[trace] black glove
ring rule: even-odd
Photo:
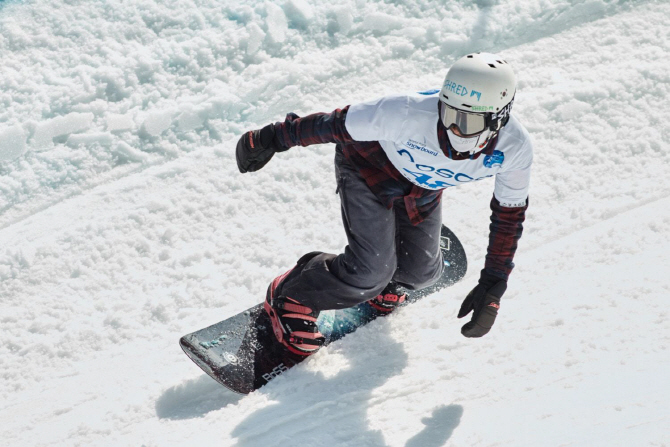
[[[458,318],[462,318],[474,310],[471,321],[465,324],[461,330],[462,334],[466,337],[481,337],[485,335],[489,332],[495,321],[500,304],[500,300],[507,287],[507,281],[496,276],[489,274],[482,270],[479,283],[468,295],[465,299],[458,314]]]
[[[236,157],[238,168],[241,173],[254,172],[265,166],[270,160],[276,152],[280,152],[288,149],[280,146],[275,137],[275,129],[274,124],[269,124],[261,129],[246,132],[240,139],[237,144],[236,151]]]

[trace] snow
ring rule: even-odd
[[[669,295],[670,159],[668,33],[669,3],[661,1],[525,0],[439,3],[416,0],[401,2],[342,0],[335,5],[307,0],[272,2],[193,0],[128,0],[121,2],[25,1],[0,4],[0,437],[5,445],[165,445],[462,446],[670,446],[670,351]],[[439,86],[450,63],[465,53],[478,50],[500,52],[514,67],[520,80],[514,112],[530,131],[536,147],[529,211],[513,274],[493,331],[481,340],[463,339],[456,313],[464,296],[474,285],[486,251],[491,180],[445,192],[443,218],[465,244],[471,267],[463,282],[358,331],[249,397],[229,394],[184,357],[177,343],[180,336],[220,320],[259,302],[270,279],[289,268],[305,251],[338,251],[345,245],[332,166],[333,146],[298,148],[278,155],[261,172],[240,175],[234,160],[235,142],[242,132],[283,118],[284,114],[322,111],[387,94],[426,90]]]
[[[67,136],[79,132],[87,131],[91,128],[94,117],[93,113],[79,113],[73,112],[61,117],[57,117],[41,122],[36,125],[32,139],[32,144],[35,150],[45,150],[53,147],[53,141],[55,137]]]

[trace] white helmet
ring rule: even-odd
[[[497,55],[489,53],[477,53],[465,56],[455,62],[448,72],[439,95],[440,101],[440,117],[449,137],[450,142],[456,151],[474,153],[481,151],[508,121],[516,90],[516,78],[510,65]],[[459,134],[454,133],[454,128]]]

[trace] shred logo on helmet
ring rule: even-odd
[[[448,79],[444,83],[443,87],[449,90],[457,95],[463,96],[467,96],[469,94],[469,98],[476,97],[478,102],[481,98],[481,92],[477,91],[473,89],[468,89],[468,87],[458,84]]]
[[[449,90],[459,96],[468,96],[468,92],[471,100],[474,96],[477,101],[480,101],[482,93],[471,88],[471,90],[464,86],[455,83],[447,79],[444,84],[444,88]],[[501,97],[505,97],[507,93],[506,91],[501,92]],[[494,108],[488,105],[487,110],[491,110]],[[479,106],[470,106],[472,108]]]
[[[493,111],[493,107],[491,106],[473,106],[472,109],[473,112],[486,112]]]
[[[456,61],[449,70],[439,94],[441,123],[446,127],[450,143],[456,151],[474,154],[485,148],[487,144],[508,122],[516,90],[516,78],[511,67],[505,60],[494,54],[488,53],[478,53],[467,55]]]

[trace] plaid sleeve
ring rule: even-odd
[[[509,275],[514,267],[513,259],[517,248],[518,242],[521,237],[523,229],[523,223],[525,219],[525,213],[528,207],[528,200],[525,206],[512,208],[502,207],[497,199],[493,197],[490,204],[492,212],[490,228],[489,241],[485,264],[485,270],[489,273],[507,280]]]
[[[290,148],[296,146],[307,146],[315,144],[335,143],[338,144],[348,144],[355,141],[348,132],[345,127],[345,122],[349,105],[341,109],[337,109],[330,113],[317,113],[301,117],[293,113],[288,114],[284,122],[279,122],[274,125],[277,130],[277,137],[280,143],[283,147]]]

